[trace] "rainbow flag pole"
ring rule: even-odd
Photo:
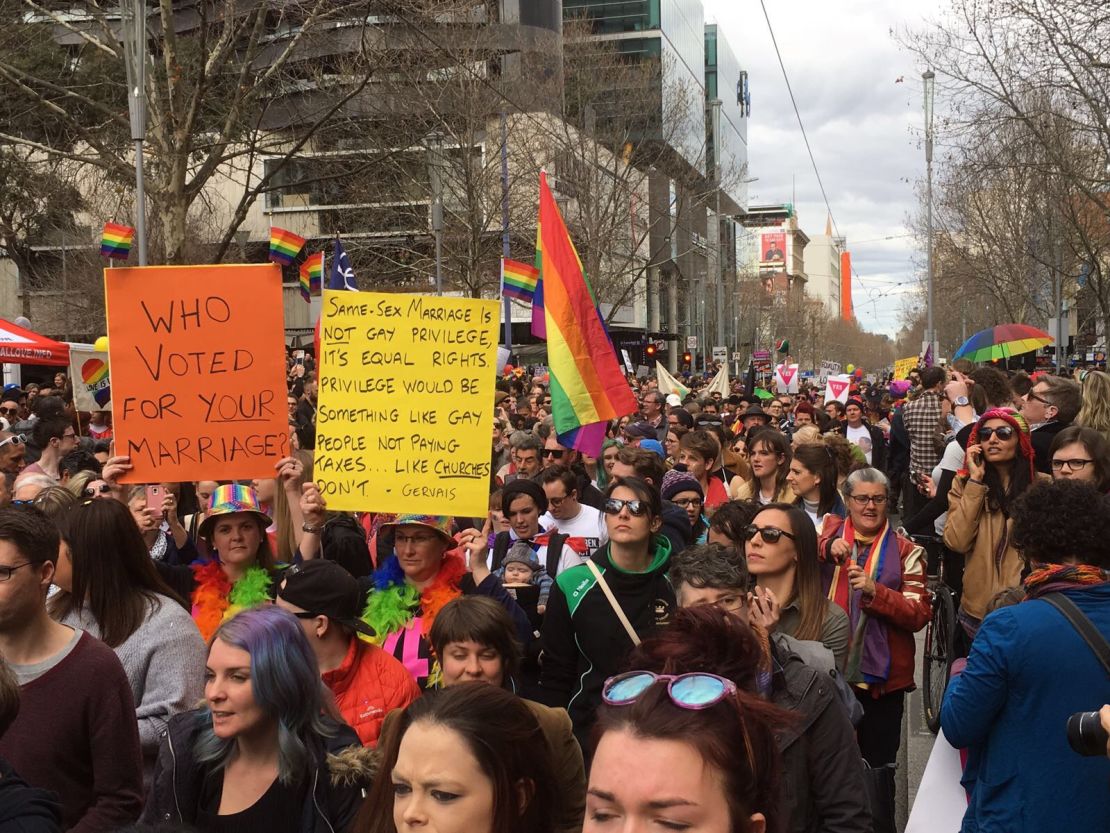
[[[628,384],[584,273],[581,262],[546,180],[546,172],[540,171],[540,190],[538,255],[543,288],[544,320],[547,338],[554,427],[561,443],[595,457],[600,455],[607,421],[636,412],[637,401]]]

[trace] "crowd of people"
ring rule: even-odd
[[[110,413],[77,413],[64,373],[45,386],[9,387],[0,401],[0,831],[267,830],[289,833],[723,831],[887,831],[908,693],[915,687],[918,633],[930,622],[932,569],[921,536],[942,544],[947,571],[958,585],[961,653],[940,714],[946,738],[967,751],[965,831],[1110,830],[1110,755],[1083,758],[1068,747],[1067,718],[1110,703],[1110,379],[1098,370],[1067,378],[969,366],[918,368],[908,380],[857,382],[845,404],[804,382],[796,395],[734,385],[727,396],[693,376],[686,397],[630,376],[640,412],[613,422],[596,458],[563,444],[553,429],[548,377],[513,372],[496,382],[489,509],[484,517],[333,512],[313,478],[316,390],[312,359],[290,358],[288,410],[292,455],[276,463],[271,479],[123,485],[131,460],[113,454]]]

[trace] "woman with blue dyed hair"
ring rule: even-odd
[[[142,821],[183,823],[199,831],[265,830],[271,833],[341,833],[349,827],[372,777],[369,760],[354,731],[339,720],[322,684],[316,658],[295,616],[283,610],[269,606],[243,611],[220,626],[209,644],[205,678],[205,706],[172,718],[160,749]]]

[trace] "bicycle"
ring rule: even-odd
[[[957,616],[962,580],[962,563],[957,571],[955,564],[945,564],[958,560],[956,555],[945,548],[940,537],[925,535],[913,535],[911,540],[925,549],[927,560],[927,580],[932,599],[932,618],[926,627],[925,636],[923,676],[923,708],[926,725],[934,735],[939,731],[941,705],[951,674],[952,663],[962,654],[961,628]]]

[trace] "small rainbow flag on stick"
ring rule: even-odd
[[[113,259],[128,259],[135,232],[134,228],[110,222],[105,224],[102,234],[101,251],[102,256]]]
[[[305,245],[306,239],[284,229],[272,226],[271,233],[269,260],[284,266],[290,265]]]
[[[524,302],[529,303],[533,300],[540,272],[533,266],[507,258],[502,258],[501,262],[502,272],[502,294]]]
[[[312,296],[317,296],[321,294],[324,253],[320,252],[309,256],[300,267],[299,272],[301,294],[306,303],[310,303]]]

